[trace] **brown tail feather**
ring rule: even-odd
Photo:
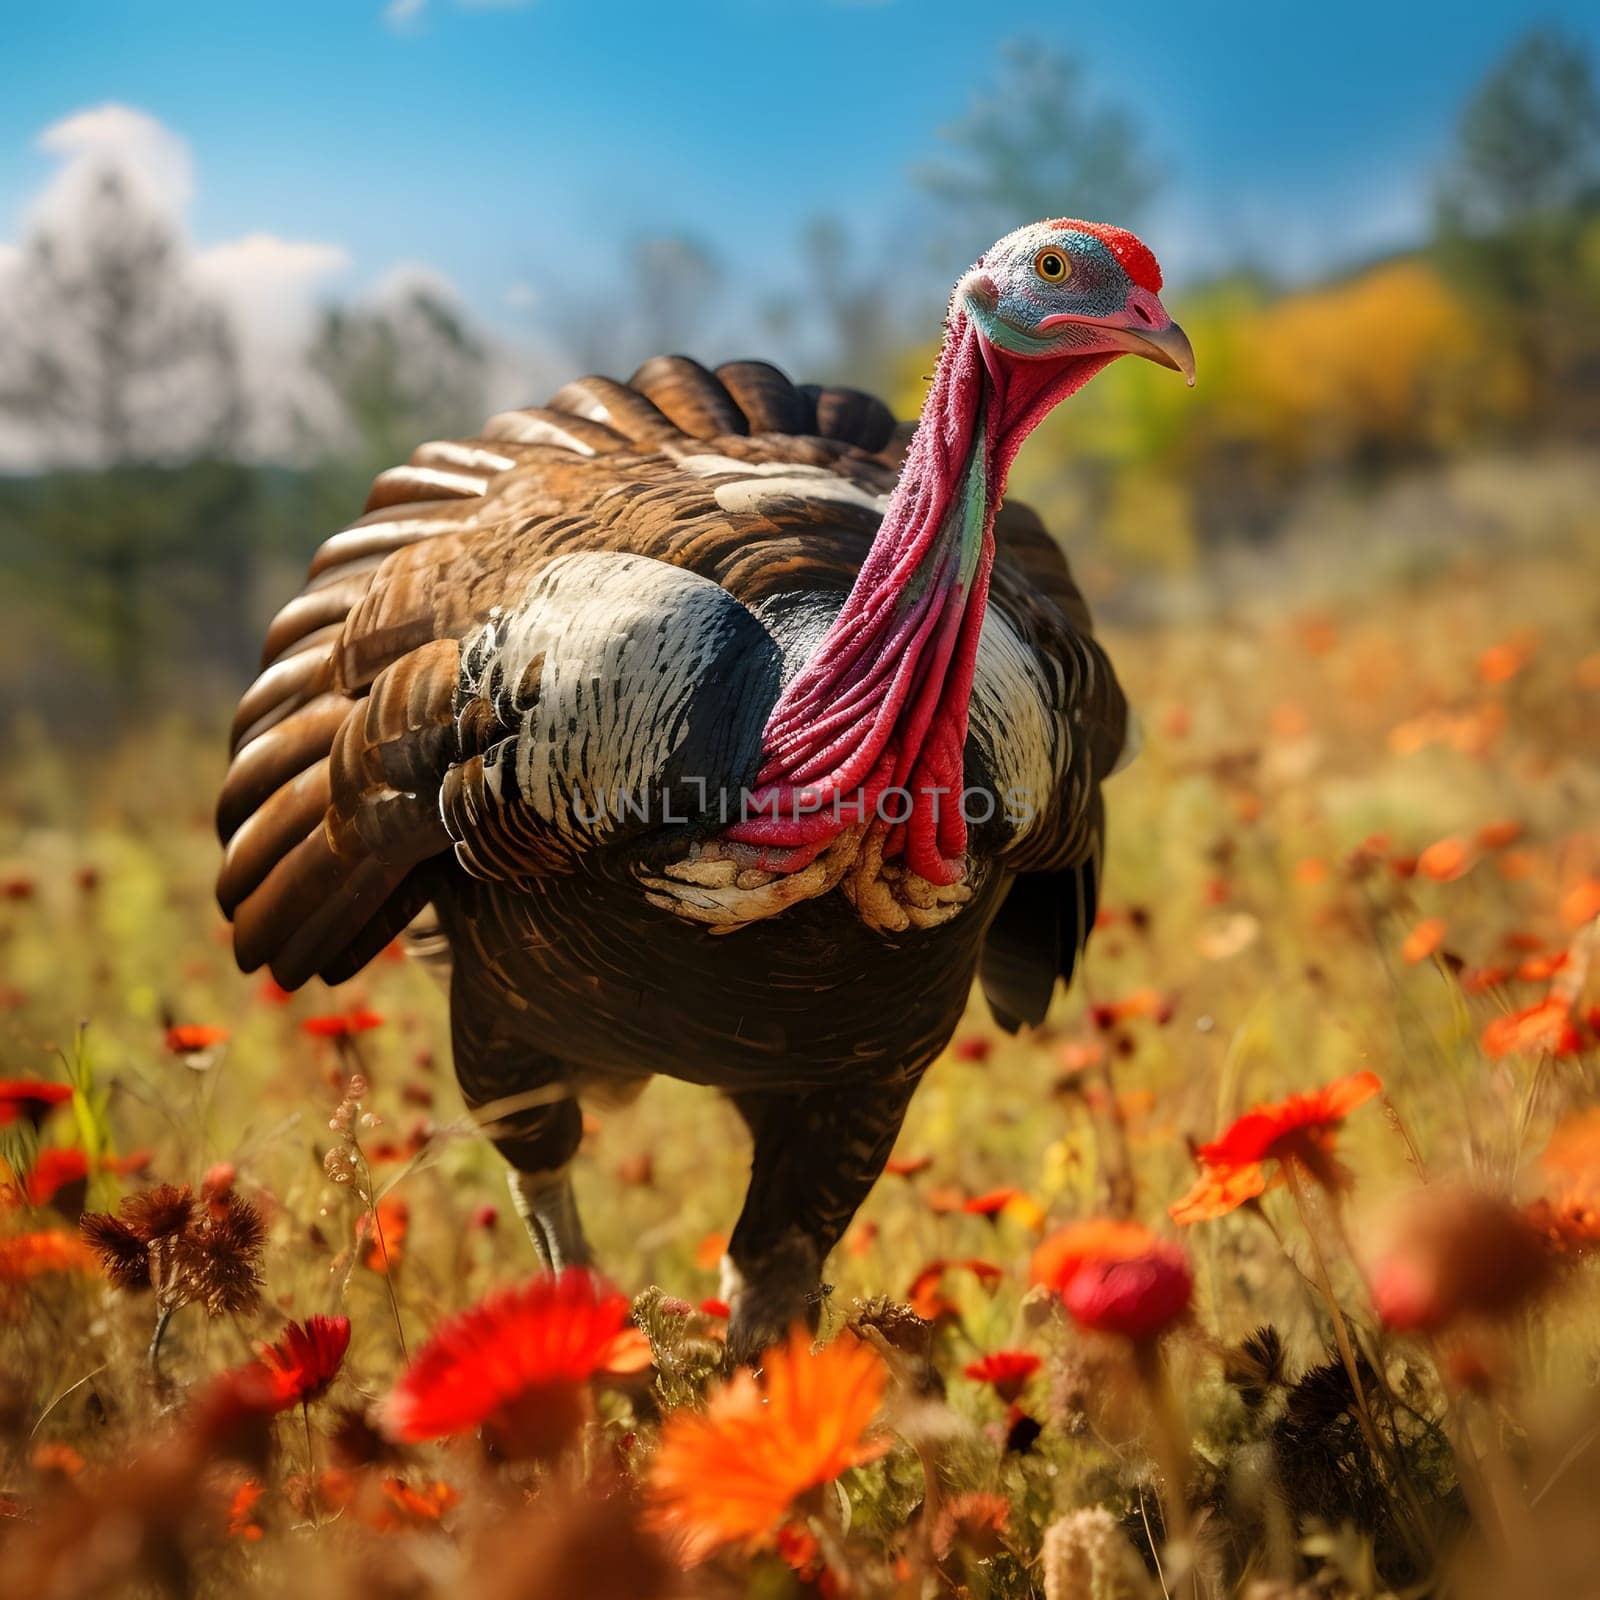
[[[327,755],[333,738],[350,709],[350,701],[342,694],[327,692],[240,749],[229,770],[218,804],[217,823],[220,836],[227,841],[284,785]]]
[[[816,430],[822,437],[838,439],[853,444],[870,453],[881,451],[889,442],[895,430],[894,415],[883,402],[870,394],[850,388],[807,386],[801,391],[814,397],[816,409]]]
[[[748,433],[748,421],[736,401],[715,375],[691,359],[681,356],[657,356],[644,363],[629,380],[630,386],[644,395],[684,434],[703,439]]]
[[[633,443],[650,443],[679,436],[679,429],[645,396],[612,379],[591,376],[568,383],[548,402],[551,409],[590,419],[622,433]]]
[[[779,369],[765,362],[747,360],[727,363],[716,370],[716,377],[732,396],[745,416],[749,433],[805,434],[815,430],[816,414],[814,401],[803,395]]]

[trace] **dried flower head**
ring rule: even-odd
[[[262,1288],[261,1268],[266,1228],[259,1207],[229,1191],[213,1195],[201,1220],[180,1237],[177,1252],[178,1273],[184,1289],[182,1299],[201,1302],[210,1316],[237,1314],[255,1308]]]

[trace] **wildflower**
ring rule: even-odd
[[[1151,1584],[1142,1561],[1117,1518],[1103,1506],[1073,1511],[1047,1528],[1043,1536],[1042,1559],[1045,1600],[1079,1600],[1080,1596],[1099,1595],[1125,1600],[1151,1593]]]
[[[714,1297],[706,1297],[700,1303],[699,1310],[706,1315],[721,1320],[727,1320],[731,1314],[731,1307],[727,1301]]]
[[[953,1060],[967,1064],[981,1065],[989,1059],[993,1051],[993,1040],[984,1036],[970,1035],[954,1041],[949,1050]]]
[[[100,1170],[120,1178],[137,1177],[147,1171],[154,1162],[154,1151],[147,1147],[140,1147],[124,1155],[108,1154],[101,1157],[99,1163]]]
[[[923,1267],[912,1281],[906,1293],[906,1301],[916,1315],[930,1322],[945,1316],[955,1316],[956,1308],[943,1292],[943,1281],[948,1271],[963,1270],[972,1273],[986,1290],[992,1290],[1003,1277],[1003,1271],[997,1266],[978,1257],[959,1260],[936,1259]]]
[[[1077,1323],[1095,1331],[1118,1333],[1137,1342],[1148,1342],[1187,1310],[1193,1281],[1185,1256],[1176,1246],[1161,1240],[1140,1223],[1115,1219],[1092,1219],[1065,1226],[1040,1244],[1029,1267],[1031,1280],[1054,1291]]]
[[[227,1531],[229,1537],[243,1539],[250,1542],[259,1541],[263,1536],[263,1528],[256,1519],[257,1505],[263,1493],[263,1485],[255,1479],[246,1479],[237,1489],[229,1504]]]
[[[1480,848],[1488,850],[1503,849],[1517,842],[1524,832],[1523,824],[1515,819],[1507,818],[1496,820],[1481,826],[1478,831],[1477,842]]]
[[[312,1037],[337,1040],[346,1039],[381,1026],[384,1020],[379,1013],[365,1007],[355,1007],[346,1012],[321,1015],[303,1020],[300,1025],[303,1032]]]
[[[168,1051],[179,1056],[193,1056],[203,1054],[226,1042],[230,1035],[226,1028],[202,1024],[174,1024],[165,1030],[165,1045]]]
[[[892,1157],[886,1162],[884,1172],[890,1175],[910,1178],[926,1171],[934,1164],[932,1154],[922,1154],[917,1156],[903,1157]]]
[[[350,1340],[351,1326],[348,1318],[313,1315],[303,1323],[290,1322],[278,1342],[260,1348],[258,1360],[270,1377],[273,1390],[281,1400],[283,1409],[308,1404],[326,1393],[341,1365]]]
[[[1094,1331],[1116,1334],[1138,1343],[1149,1341],[1167,1329],[1187,1311],[1193,1288],[1192,1272],[1182,1251],[1175,1245],[1158,1242],[1145,1252],[1132,1258],[1088,1260],[1066,1285],[1062,1298],[1067,1311],[1079,1325]]]
[[[889,1441],[867,1436],[883,1395],[888,1373],[871,1347],[845,1335],[813,1355],[809,1334],[797,1329],[787,1342],[766,1352],[762,1378],[744,1371],[713,1394],[704,1412],[675,1411],[667,1417],[650,1474],[652,1526],[675,1535],[686,1563],[696,1563],[726,1544],[758,1548],[772,1539],[786,1513],[799,1497],[882,1453]]]
[[[71,1099],[73,1091],[69,1085],[29,1079],[0,1080],[0,1128],[26,1119],[36,1130],[57,1107]]]
[[[1163,1026],[1171,1020],[1176,1008],[1174,999],[1151,986],[1144,986],[1133,990],[1118,1000],[1095,1004],[1090,1009],[1091,1020],[1098,1029],[1105,1031],[1124,1023],[1140,1019],[1150,1019]]]
[[[1416,870],[1422,876],[1438,882],[1449,882],[1461,878],[1473,864],[1472,853],[1465,841],[1458,837],[1447,837],[1429,845],[1417,857]]]
[[[1003,1187],[964,1200],[960,1208],[965,1213],[992,1219],[1004,1211],[1019,1199],[1025,1198],[1020,1190],[1014,1187]]]
[[[96,1255],[87,1243],[58,1229],[0,1237],[0,1285],[16,1284],[50,1274],[77,1270],[92,1271],[97,1263]]]
[[[1169,1208],[1174,1221],[1185,1223],[1222,1215],[1264,1192],[1269,1185],[1263,1163],[1274,1160],[1279,1169],[1270,1182],[1282,1181],[1284,1163],[1293,1162],[1321,1186],[1335,1190],[1347,1187],[1348,1177],[1335,1158],[1335,1133],[1348,1114],[1381,1092],[1382,1084],[1375,1074],[1365,1070],[1309,1092],[1291,1095],[1279,1103],[1257,1105],[1235,1121],[1220,1137],[1197,1151],[1203,1169],[1192,1190]]]
[[[1014,1349],[1003,1349],[986,1355],[965,1365],[964,1376],[971,1380],[990,1385],[998,1397],[1009,1404],[1016,1401],[1031,1378],[1040,1369],[1041,1359],[1033,1353]]]
[[[1417,964],[1427,959],[1439,950],[1443,942],[1447,926],[1443,918],[1431,917],[1420,921],[1409,931],[1401,946],[1401,958],[1409,964]]]
[[[1582,1038],[1573,1019],[1568,1001],[1555,993],[1542,1001],[1517,1011],[1494,1018],[1485,1028],[1482,1037],[1482,1048],[1491,1059],[1499,1059],[1512,1054],[1547,1054],[1557,1056],[1576,1054],[1582,1047]]]
[[[1563,896],[1560,907],[1561,918],[1567,926],[1576,928],[1600,917],[1600,878],[1588,877],[1578,882]]]
[[[1372,1276],[1372,1300],[1383,1322],[1399,1331],[1435,1331],[1467,1318],[1501,1318],[1536,1298],[1552,1281],[1552,1267],[1535,1227],[1506,1199],[1448,1185],[1436,1185],[1410,1196],[1401,1212],[1388,1253]]]
[[[35,1207],[56,1204],[59,1209],[73,1218],[81,1212],[87,1187],[88,1161],[83,1151],[72,1148],[48,1148],[40,1151],[25,1181],[24,1191],[29,1204]]]
[[[494,1448],[507,1457],[550,1456],[576,1431],[585,1414],[587,1381],[607,1368],[628,1319],[628,1301],[585,1271],[573,1268],[558,1275],[540,1274],[517,1288],[494,1292],[473,1307],[443,1322],[380,1407],[379,1424],[393,1440],[413,1443],[483,1427]]]
[[[376,1222],[372,1213],[364,1211],[356,1221],[356,1238],[362,1247],[361,1264],[379,1275],[386,1275],[399,1266],[403,1256],[404,1243],[409,1229],[409,1205],[402,1197],[391,1195],[378,1200],[375,1208]]]

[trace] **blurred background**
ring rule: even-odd
[[[1014,489],[1044,509],[1112,624],[1132,627],[1263,593],[1299,599],[1424,573],[1469,543],[1560,538],[1600,502],[1600,107],[1600,13],[1591,4],[1221,5],[1118,8],[938,0],[704,0],[597,8],[580,0],[426,0],[234,8],[106,2],[27,8],[8,18],[0,131],[0,717],[26,740],[103,739],[159,716],[211,724],[251,674],[264,619],[296,588],[308,551],[358,510],[369,478],[427,436],[467,433],[494,408],[537,401],[579,371],[626,375],[652,352],[768,356],[800,376],[876,388],[906,417],[918,410],[950,282],[990,241],[1020,221],[1067,213],[1131,224],[1154,246],[1201,365],[1194,393],[1126,362],[1059,413],[1023,455]]]

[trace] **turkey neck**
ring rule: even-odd
[[[845,832],[863,822],[887,834],[884,851],[933,883],[950,884],[962,877],[966,837],[960,797],[969,698],[994,554],[992,524],[1010,454],[997,427],[996,377],[964,312],[953,312],[932,385],[897,486],[851,593],[811,658],[781,695],[766,723],[758,793],[728,838],[758,848],[762,865],[778,871],[798,870]]]

